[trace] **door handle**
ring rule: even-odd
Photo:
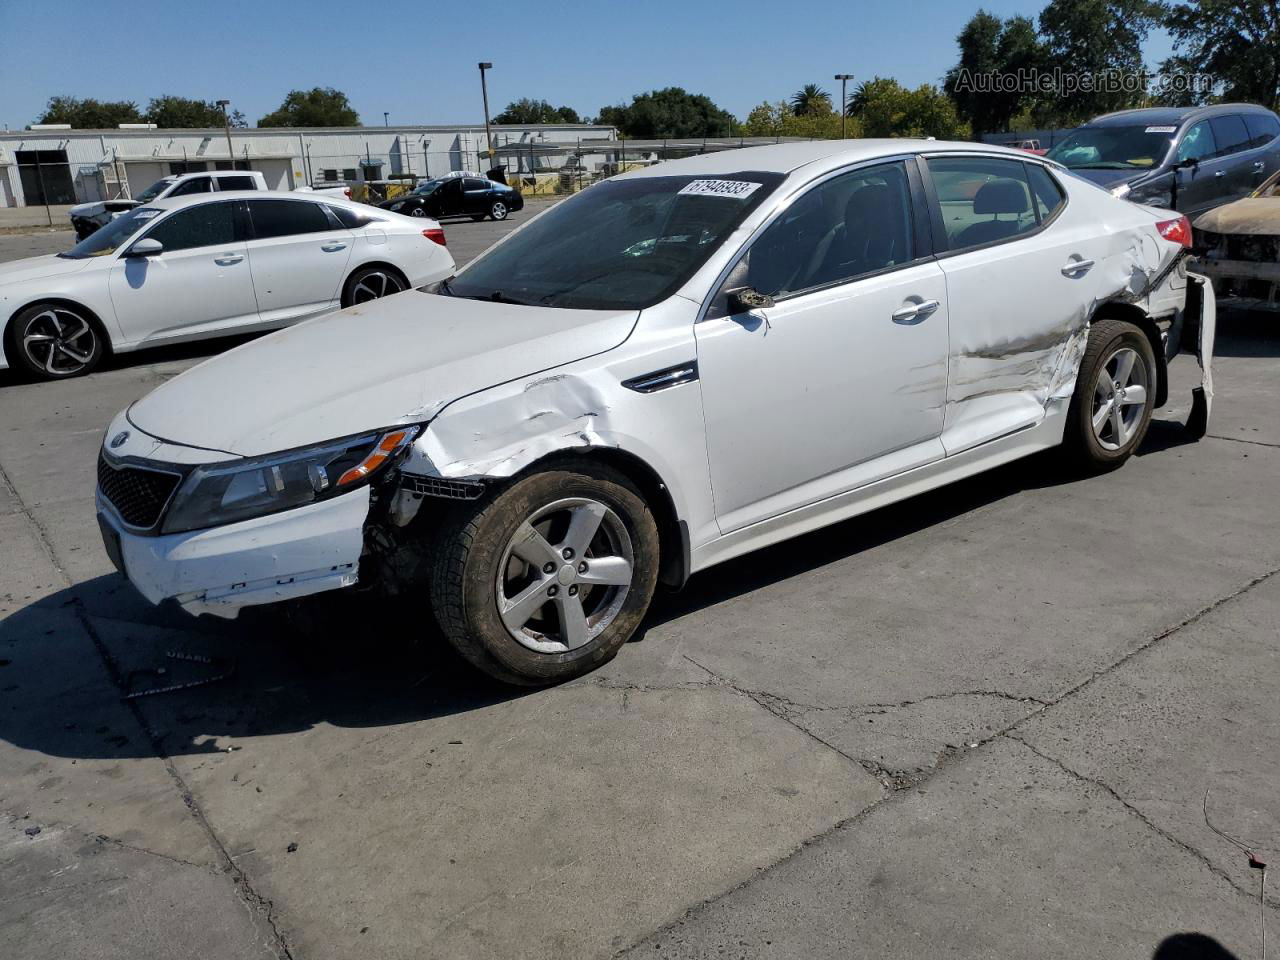
[[[1066,277],[1073,278],[1086,272],[1094,266],[1096,261],[1092,260],[1077,260],[1069,262],[1062,267],[1060,272]]]
[[[908,303],[893,312],[890,317],[896,324],[911,325],[921,322],[938,309],[941,305],[939,300],[929,300],[918,303]]]
[[[329,242],[322,245],[322,250],[326,252],[337,252],[346,248],[346,243],[340,242]]]
[[[215,258],[215,264],[222,266],[228,266],[236,264],[240,262],[244,259],[243,255],[228,255]]]
[[[1226,170],[1219,170],[1214,173],[1214,177],[1217,178],[1226,177]]]
[[[1253,166],[1254,170],[1260,172],[1265,169],[1265,161],[1258,160],[1254,162]]]

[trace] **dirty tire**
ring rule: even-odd
[[[1063,450],[1070,465],[1088,472],[1103,472],[1118,468],[1131,456],[1145,437],[1152,417],[1157,380],[1156,362],[1149,340],[1138,327],[1125,321],[1106,319],[1092,324],[1068,414]],[[1133,358],[1121,402],[1121,425],[1109,416],[1104,417],[1101,430],[1095,428],[1094,418],[1113,408],[1119,395],[1110,385],[1118,360]],[[1143,401],[1139,404],[1134,398],[1137,386],[1143,389]],[[1128,412],[1140,406],[1139,412]]]
[[[468,662],[488,674],[511,685],[542,686],[562,682],[588,672],[611,659],[639,626],[654,594],[659,566],[659,538],[654,518],[637,488],[622,474],[601,464],[573,463],[526,476],[492,497],[460,510],[441,532],[440,546],[432,570],[431,596],[434,612],[446,638]],[[507,550],[526,521],[564,502],[585,502],[606,507],[610,522],[629,540],[631,568],[629,585],[600,633],[576,648],[550,653],[532,649],[513,635],[499,612],[500,572],[522,562]],[[558,620],[558,604],[548,601],[542,609]],[[578,601],[581,607],[592,601],[585,592]],[[554,578],[540,583],[557,590]],[[595,559],[585,553],[574,561]],[[548,532],[548,543],[557,538]]]
[[[6,353],[21,371],[32,377],[45,380],[59,380],[87,374],[98,366],[106,350],[106,339],[97,320],[81,308],[64,304],[42,303],[25,308],[14,317],[6,332]]]

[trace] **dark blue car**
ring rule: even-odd
[[[1212,208],[1247,196],[1280,167],[1280,120],[1271,110],[1252,104],[1220,104],[1202,107],[1136,109],[1096,117],[1048,151],[1047,158],[1060,162],[1075,173],[1135,202],[1174,209],[1193,217]]]
[[[512,212],[523,208],[523,199],[520,193],[508,185],[476,177],[456,176],[426,181],[418,185],[411,193],[380,203],[379,207],[407,215],[439,219],[468,216],[477,221],[489,217],[496,221],[504,220]]]

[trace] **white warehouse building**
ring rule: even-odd
[[[236,167],[263,172],[272,189],[288,190],[303,186],[437,176],[451,171],[487,168],[485,127],[481,125],[342,128],[232,128],[229,142],[225,129],[158,129],[145,125],[126,125],[114,130],[81,130],[59,125],[35,125],[25,130],[0,132],[0,206],[67,204],[134,195],[165,175]],[[615,138],[613,127],[575,124],[538,124],[523,126],[492,126],[494,149],[530,144],[528,157],[517,151],[514,165],[524,168],[535,161],[541,169],[553,168],[576,152],[569,144]],[[566,145],[561,157],[535,147],[543,143]]]

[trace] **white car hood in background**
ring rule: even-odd
[[[324,316],[239,347],[207,361],[164,384],[129,408],[129,420],[140,430],[166,441],[247,456],[276,452],[399,423],[431,419],[445,404],[470,393],[612,349],[627,339],[637,319],[637,311],[617,312],[553,309],[460,299],[411,291]]]
[[[91,262],[91,258],[65,258],[55,254],[28,258],[0,264],[0,294],[4,294],[2,288],[4,284],[40,279],[78,272]]]

